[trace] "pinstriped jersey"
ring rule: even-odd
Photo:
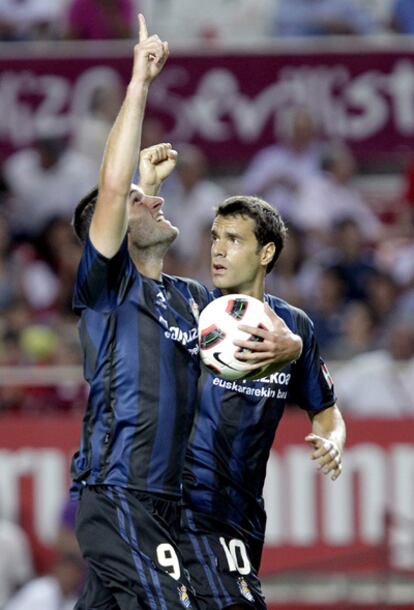
[[[285,367],[282,371],[256,381],[227,381],[206,371],[202,374],[197,409],[188,447],[184,472],[184,499],[186,506],[194,511],[192,523],[186,525],[192,529],[202,528],[209,516],[217,522],[235,527],[243,534],[263,541],[266,519],[262,495],[268,458],[277,428],[286,404],[293,402],[310,413],[315,413],[335,404],[335,397],[332,382],[320,356],[311,321],[304,312],[271,295],[265,295],[265,299],[270,306],[303,341],[303,350],[299,359]]]
[[[193,416],[199,372],[197,333],[197,312],[205,306],[210,298],[208,290],[196,282],[163,274],[160,282],[143,276],[138,272],[129,255],[126,237],[118,252],[111,260],[102,256],[88,239],[84,249],[76,280],[73,303],[75,311],[80,315],[79,331],[84,360],[84,375],[91,388],[84,418],[80,449],[73,458],[72,471],[74,483],[115,485],[177,496],[181,493],[181,477],[185,451]]]

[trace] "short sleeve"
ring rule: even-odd
[[[297,362],[293,365],[292,372],[292,377],[289,389],[289,401],[299,405],[303,409],[312,412],[318,412],[333,405],[336,401],[336,396],[334,390],[333,382],[326,365],[320,356],[319,349],[315,335],[313,324],[305,313],[298,311],[297,332],[301,336],[303,343],[303,350],[301,355]]]
[[[79,313],[86,308],[102,312],[108,312],[120,305],[136,272],[128,252],[127,237],[125,237],[118,251],[112,258],[108,259],[96,250],[89,238],[88,238],[83,251],[76,278],[73,299],[73,308],[75,312]]]

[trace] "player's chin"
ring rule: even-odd
[[[230,285],[228,280],[223,273],[216,273],[215,274],[214,269],[211,274],[213,283],[216,288],[218,288],[222,290],[226,290],[230,289]]]
[[[179,229],[175,226],[168,220],[164,218],[160,219],[157,223],[161,229],[161,230],[165,231],[165,233],[171,236],[175,239],[179,234]]]

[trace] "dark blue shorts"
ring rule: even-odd
[[[190,572],[191,582],[197,593],[197,602],[201,610],[220,610],[233,605],[252,607],[261,610],[266,610],[266,605],[257,573],[252,560],[249,542],[236,529],[232,532],[228,524],[220,524],[199,513],[195,513],[186,507],[182,516],[182,527],[179,537],[179,545],[185,566]]]
[[[84,591],[75,610],[135,610],[139,608],[149,610],[198,609],[176,542],[180,511],[179,503],[152,495],[118,487],[96,486],[86,488],[82,491],[76,523],[76,534],[84,557],[88,566],[88,575]]]

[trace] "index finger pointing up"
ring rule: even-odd
[[[138,15],[139,27],[139,41],[141,42],[147,39],[148,37],[148,32],[146,22],[144,17],[143,14],[139,13]]]

